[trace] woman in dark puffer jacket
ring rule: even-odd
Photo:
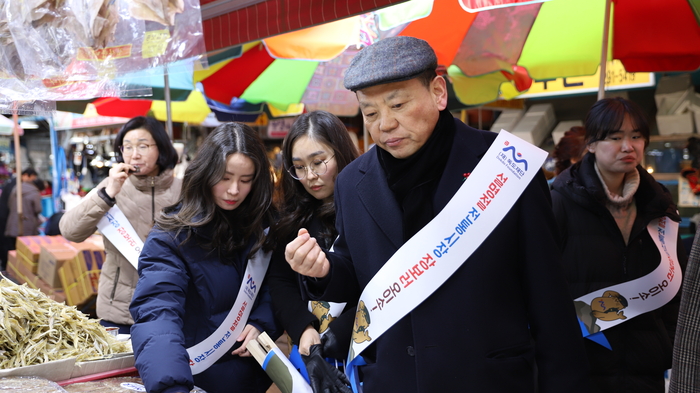
[[[606,288],[638,279],[649,274],[660,266],[661,254],[646,226],[660,218],[667,217],[677,223],[680,219],[670,193],[640,166],[649,137],[649,129],[644,114],[636,104],[620,98],[601,100],[594,104],[585,119],[587,154],[582,160],[559,175],[552,186],[553,207],[562,238],[563,263],[572,298],[576,299],[591,293],[604,293]],[[585,340],[594,392],[617,393],[664,393],[664,372],[671,367],[671,357],[680,297],[680,290],[665,305],[624,321],[603,331],[611,350],[589,339]],[[684,270],[687,258],[678,236],[675,257]],[[587,310],[580,319],[585,322],[603,317]],[[624,308],[633,296],[620,302]],[[618,312],[621,318],[626,311],[631,315],[631,309]]]

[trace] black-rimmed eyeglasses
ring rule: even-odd
[[[334,156],[334,155],[325,160],[318,159],[313,161],[310,165],[306,166],[302,165],[293,165],[287,168],[288,173],[296,180],[302,180],[306,177],[307,169],[316,175],[320,176],[326,173],[328,168],[327,164]]]

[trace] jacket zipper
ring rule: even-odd
[[[152,194],[152,222],[155,223],[155,178],[154,176],[151,180]]]
[[[120,267],[118,266],[117,268],[112,290],[110,299],[110,303],[111,305],[114,299],[118,283],[118,281],[120,273]]]

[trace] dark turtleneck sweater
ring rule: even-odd
[[[410,157],[403,159],[397,159],[388,152],[380,148],[376,149],[380,163],[386,174],[389,187],[393,193],[402,211],[404,242],[409,239],[434,218],[435,214],[432,201],[435,190],[447,162],[455,132],[454,118],[448,110],[442,110],[434,130],[424,145]]]

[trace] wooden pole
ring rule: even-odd
[[[13,132],[16,166],[16,183],[15,187],[17,198],[18,235],[19,236],[24,236],[23,225],[23,217],[22,194],[22,179],[21,175],[22,171],[21,158],[20,137],[22,130],[19,125],[18,116],[18,106],[17,102],[14,102],[13,109],[13,114],[14,128]]]
[[[610,11],[611,7],[611,0],[606,0],[604,22],[603,38],[602,47],[601,60],[599,69],[600,71],[599,85],[598,96],[598,100],[604,99],[605,93],[605,81],[606,73],[607,57],[609,42]]]

